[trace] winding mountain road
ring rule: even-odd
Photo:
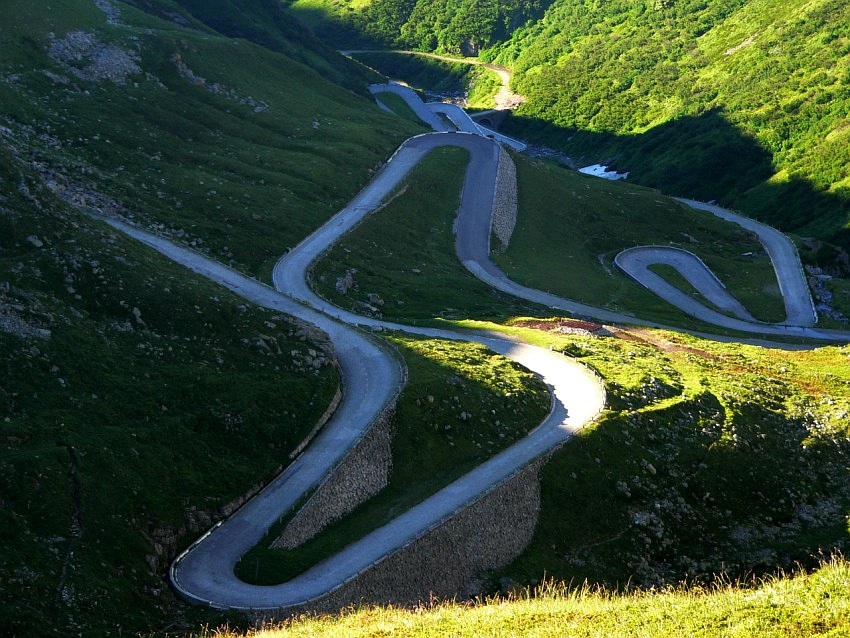
[[[498,289],[546,305],[616,322],[641,323],[634,318],[566,300],[513,283],[489,258],[490,224],[499,154],[498,144],[491,138],[465,133],[436,133],[413,137],[404,143],[377,175],[351,203],[281,259],[273,270],[274,289],[188,249],[113,218],[103,218],[105,222],[252,302],[293,315],[324,330],[333,341],[340,364],[344,392],[340,407],[307,449],[263,491],[199,539],[176,559],[169,572],[174,587],[186,600],[219,608],[275,610],[301,605],[323,597],[391,553],[420,536],[541,455],[566,441],[573,433],[595,418],[604,406],[605,396],[601,380],[581,365],[555,352],[490,335],[405,326],[358,316],[335,307],[313,293],[305,281],[309,266],[316,258],[380,204],[430,150],[442,146],[459,146],[470,153],[457,223],[456,251],[460,260],[474,274]],[[540,374],[552,393],[552,410],[545,420],[526,437],[391,522],[286,583],[274,586],[253,586],[236,579],[234,568],[241,556],[262,539],[269,528],[303,496],[310,492],[347,451],[352,448],[378,415],[392,401],[405,382],[405,368],[394,351],[362,328],[390,329],[434,337],[479,342]],[[735,329],[798,335],[834,340],[848,338],[848,332],[817,331],[807,326],[772,326],[750,322],[744,309],[736,309],[737,319],[719,315],[735,322]],[[680,267],[688,271],[687,259]],[[782,293],[793,294],[786,286]]]
[[[427,52],[407,50],[378,50],[363,49],[339,51],[344,55],[349,56],[359,53],[393,53],[405,55],[424,57],[452,63],[466,64],[474,66],[481,66],[493,72],[500,78],[500,89],[493,97],[495,105],[495,110],[510,110],[527,101],[525,97],[512,91],[510,85],[513,74],[512,70],[501,65],[481,61],[473,57],[455,57]]]
[[[170,574],[173,585],[185,599],[219,608],[262,610],[276,610],[303,605],[325,596],[388,555],[410,543],[543,454],[566,441],[574,433],[593,419],[605,405],[605,391],[599,379],[584,367],[556,352],[488,335],[406,326],[362,317],[337,308],[316,295],[306,283],[309,264],[383,201],[429,151],[441,146],[459,146],[470,153],[459,217],[483,227],[486,245],[500,147],[491,139],[469,134],[445,133],[417,136],[406,141],[368,186],[346,207],[285,256],[275,266],[273,276],[275,288],[311,310],[305,313],[290,307],[289,312],[324,328],[336,345],[361,334],[350,325],[403,331],[437,338],[476,341],[538,373],[552,392],[552,409],[546,419],[527,436],[397,518],[284,584],[260,587],[242,582],[233,574],[236,563],[277,519],[317,484],[323,474],[358,440],[354,430],[366,431],[371,419],[352,419],[342,405],[307,450],[270,487],[196,542],[173,563]],[[369,373],[372,380],[394,390],[377,394],[369,403],[375,418],[399,388],[399,376],[391,365]],[[203,263],[205,259],[183,249],[165,246],[170,256],[217,280],[221,273]],[[344,396],[364,391],[349,383],[363,371],[363,365],[340,360]],[[258,285],[265,294],[267,289],[253,280],[238,282],[238,274],[225,269],[228,280],[235,275],[238,284],[228,286],[239,293]],[[252,299],[266,306],[271,300],[257,292]],[[315,321],[318,313],[325,320]]]

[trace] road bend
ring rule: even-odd
[[[305,279],[311,262],[381,203],[431,149],[447,145],[463,147],[470,152],[457,224],[456,251],[467,269],[495,287],[529,300],[606,320],[639,323],[635,318],[579,304],[521,286],[509,280],[489,259],[490,223],[499,150],[493,139],[463,133],[439,133],[412,137],[392,157],[368,186],[344,209],[277,262],[273,272],[274,289],[184,247],[114,219],[104,219],[109,224],[254,303],[293,315],[326,331],[334,344],[342,374],[343,398],[335,414],[309,446],[288,468],[229,518],[211,529],[177,558],[170,569],[171,582],[186,600],[219,608],[266,610],[299,606],[325,596],[372,565],[422,535],[545,452],[561,444],[599,414],[606,400],[600,379],[578,363],[558,353],[490,335],[405,326],[357,316],[330,305],[312,292]],[[480,342],[539,373],[552,392],[552,410],[545,420],[526,437],[376,531],[287,582],[272,586],[249,585],[234,575],[235,565],[300,498],[309,492],[361,437],[378,414],[394,399],[405,379],[405,370],[397,354],[362,328],[399,330],[434,337]],[[813,329],[797,325],[803,336],[815,336]]]

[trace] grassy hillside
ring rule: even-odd
[[[48,4],[8,0],[0,9],[0,421],[0,540],[0,625],[12,635],[140,633],[191,628],[223,617],[186,607],[173,598],[162,575],[171,557],[277,470],[322,413],[339,381],[324,337],[281,315],[255,309],[86,217],[87,209],[131,220],[263,279],[276,259],[350,199],[403,139],[421,127],[376,109],[372,100],[331,81],[351,69],[266,2],[163,0],[53,0]],[[342,304],[412,322],[495,320],[488,328],[512,331],[584,359],[605,377],[611,404],[597,427],[558,454],[542,477],[545,503],[534,544],[503,574],[529,585],[545,571],[556,578],[653,584],[772,568],[847,544],[850,503],[847,472],[848,348],[797,353],[711,343],[670,334],[631,331],[597,339],[550,331],[545,311],[494,293],[471,278],[451,257],[451,223],[464,156],[452,151],[436,154],[402,193],[315,271],[323,291],[353,267],[357,286]],[[418,423],[436,424],[423,400],[451,406],[461,387],[471,406],[493,401],[518,433],[536,418],[535,407],[519,415],[485,381],[508,374],[506,366],[473,348],[399,340],[411,360],[411,393],[403,407],[412,429],[398,441],[400,459],[414,460]],[[491,423],[434,432],[436,455],[451,467],[473,461],[448,454],[450,447],[474,454],[492,438]],[[552,193],[522,203],[549,210],[581,182],[523,162],[520,179]],[[582,227],[596,233],[582,250],[583,265],[610,247],[595,218]],[[610,303],[649,308],[649,298],[621,296],[616,283],[597,292]],[[606,216],[622,209],[626,190],[592,194]],[[736,237],[717,256],[732,275]],[[701,241],[715,232],[688,220],[685,231]],[[520,375],[515,382],[540,399],[532,381]],[[665,219],[675,219],[682,209],[665,203]],[[467,370],[473,357],[483,364],[475,373]],[[734,285],[745,291],[752,283],[742,277]],[[587,523],[565,530],[563,520]],[[364,76],[352,70],[347,86]],[[391,218],[401,210],[416,220]]]
[[[631,180],[677,195],[718,201],[790,231],[850,248],[850,180],[847,136],[850,93],[847,71],[850,52],[850,9],[840,2],[792,0],[679,0],[675,2],[563,0],[532,5],[492,2],[471,12],[463,2],[449,9],[440,3],[332,2],[323,0],[300,0],[291,6],[297,16],[308,16],[315,29],[332,42],[347,36],[327,25],[345,24],[347,29],[389,46],[457,52],[466,47],[515,70],[514,89],[529,99],[506,124],[508,131],[533,142],[564,149],[582,165],[601,162],[629,172]],[[812,258],[842,273],[848,270],[846,256],[827,249]],[[499,28],[485,28],[493,15],[498,16]]]
[[[721,582],[707,588],[682,589],[659,592],[616,595],[586,587],[575,591],[565,591],[560,587],[542,586],[537,596],[492,599],[485,604],[443,603],[414,610],[375,608],[350,610],[338,616],[297,619],[282,625],[244,634],[253,638],[296,638],[300,636],[314,636],[355,638],[371,636],[402,635],[411,638],[451,635],[460,638],[483,636],[532,636],[544,638],[615,636],[667,637],[672,636],[714,637],[720,635],[732,637],[843,636],[850,633],[850,598],[850,567],[843,559],[825,563],[816,573],[785,579],[766,579],[739,586]],[[205,633],[205,637],[232,638],[243,634],[225,631]]]
[[[338,383],[331,350],[320,336],[278,314],[254,309],[223,290],[196,278],[67,207],[46,189],[38,176],[4,150],[0,150],[0,247],[0,422],[3,434],[0,449],[0,531],[4,548],[0,562],[0,622],[9,635],[67,635],[70,630],[88,635],[161,628],[178,620],[182,612],[162,579],[169,559],[254,486],[270,478],[323,413]],[[308,373],[310,350],[323,354],[317,374]]]
[[[130,219],[256,275],[361,188],[373,170],[414,127],[380,112],[369,99],[339,87],[302,63],[252,42],[222,37],[168,1],[137,3],[167,11],[168,21],[119,2],[60,0],[45,5],[11,1],[0,7],[0,331],[0,527],[4,549],[0,558],[0,625],[9,636],[132,633],[204,623],[213,618],[179,604],[167,588],[163,575],[170,559],[253,488],[272,476],[325,410],[339,383],[331,349],[322,336],[286,317],[253,308],[223,290],[190,275],[80,213],[89,209]],[[334,57],[315,42],[302,55]]]
[[[34,12],[25,2],[4,3],[2,53],[4,76],[0,86],[6,141],[22,159],[48,178],[57,195],[129,217],[255,275],[266,271],[273,260],[327,218],[364,185],[372,172],[415,127],[380,112],[371,99],[347,92],[304,65],[248,41],[229,39],[155,18],[122,4],[119,17],[112,20],[88,0],[66,0]]]
[[[570,582],[602,582],[610,586],[656,586],[691,580],[702,581],[722,572],[732,576],[792,566],[795,560],[807,563],[821,552],[845,548],[849,539],[850,486],[846,471],[850,442],[845,416],[849,406],[847,348],[824,348],[809,352],[793,352],[713,343],[671,334],[626,331],[611,339],[558,339],[547,326],[537,325],[543,340],[579,357],[606,378],[610,409],[592,429],[558,454],[543,472],[544,506],[534,542],[506,573],[526,585],[546,575]]]

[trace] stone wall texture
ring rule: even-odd
[[[387,485],[392,465],[392,419],[395,403],[384,411],[343,459],[328,475],[293,518],[273,544],[275,548],[292,549],[311,539],[329,524],[339,519],[382,490]]]
[[[342,585],[328,595],[304,607],[281,610],[278,614],[265,614],[256,620],[279,619],[301,613],[334,612],[351,605],[378,604],[412,605],[437,599],[466,599],[481,593],[480,577],[484,571],[505,567],[526,548],[531,540],[539,517],[540,505],[539,471],[548,457],[542,457],[480,497],[404,547]]]
[[[495,195],[493,205],[491,229],[501,245],[493,247],[496,252],[503,252],[508,246],[516,223],[517,213],[517,190],[516,167],[509,153],[502,147],[500,151],[500,156]]]

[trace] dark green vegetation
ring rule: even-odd
[[[631,172],[631,178],[677,194],[721,201],[767,220],[781,228],[846,244],[842,230],[849,219],[847,116],[850,102],[850,8],[828,1],[800,2],[721,0],[710,2],[685,1],[655,8],[632,2],[560,2],[547,13],[547,20],[520,32],[493,55],[516,70],[516,89],[530,100],[518,113],[533,128],[540,119],[562,130],[560,137],[575,154],[607,160]]]
[[[311,26],[315,33],[343,48],[359,48],[377,45],[390,48],[408,48],[476,56],[481,50],[510,37],[511,33],[528,20],[541,17],[551,0],[366,0],[286,0],[292,12]]]
[[[0,86],[6,144],[53,183],[56,193],[98,209],[118,212],[255,275],[349,200],[402,139],[417,129],[374,108],[371,98],[344,91],[304,65],[247,41],[214,36],[202,25],[195,29],[164,22],[122,5],[121,22],[129,27],[106,24],[106,15],[87,0],[57,3],[50,10],[33,11],[27,2],[4,3],[2,53],[4,73]],[[358,65],[343,59],[337,63],[351,69],[353,77],[363,77]]]
[[[311,32],[281,10],[278,0],[128,0],[128,3],[162,19],[199,29],[202,25],[217,33],[234,38],[245,39],[277,52],[285,54],[288,58],[307,65],[332,81],[358,93],[363,93],[365,81],[369,76],[343,61],[330,49],[313,36]]]
[[[850,221],[848,117],[850,110],[850,7],[827,0],[664,0],[558,0],[537,5],[501,5],[496,11],[508,29],[504,38],[496,34],[476,40],[486,47],[479,57],[507,65],[515,71],[514,89],[529,99],[506,124],[507,131],[533,142],[564,149],[580,163],[606,163],[630,173],[630,179],[674,194],[720,202],[800,235],[816,237],[847,249],[850,245]],[[304,0],[293,5],[296,10],[309,3],[315,24],[342,22],[372,37],[379,24],[385,46],[458,52],[460,42],[439,34],[474,29],[498,2],[470,14],[457,4],[449,19],[425,19],[443,13],[443,3],[387,3],[377,0],[356,3]],[[847,273],[846,259],[827,246],[809,258],[840,273]],[[412,36],[429,30],[431,39]]]
[[[372,314],[388,320],[420,325],[442,319],[480,318],[503,319],[534,311],[535,306],[493,290],[469,274],[455,256],[452,230],[468,155],[461,149],[447,148],[433,151],[413,172],[411,177],[380,211],[374,213],[340,241],[315,265],[312,275],[316,290],[338,306],[363,314]],[[338,286],[338,281],[347,279],[349,274],[351,286]]]
[[[399,399],[393,419],[393,464],[388,486],[377,496],[322,532],[319,536],[294,550],[272,549],[268,547],[279,534],[283,526],[271,530],[266,541],[247,554],[237,567],[237,573],[246,581],[261,584],[275,584],[289,579],[397,516],[527,434],[529,430],[541,422],[550,409],[549,393],[541,381],[514,363],[475,344],[419,340],[399,335],[391,339],[404,356],[411,378]]]
[[[424,86],[433,93],[450,94],[463,93],[471,83],[470,73],[474,68],[470,64],[454,63],[443,60],[425,58],[421,56],[396,52],[364,51],[352,53],[352,57],[388,77],[403,80],[415,88]]]
[[[72,210],[49,193],[36,174],[20,165],[4,148],[0,150],[0,364],[0,541],[0,624],[9,635],[59,635],[148,630],[177,622],[182,613],[161,577],[170,559],[254,486],[270,478],[323,413],[337,385],[337,374],[321,336],[279,315],[244,305],[238,298],[188,273]],[[324,364],[312,373],[310,349],[321,355]]]

